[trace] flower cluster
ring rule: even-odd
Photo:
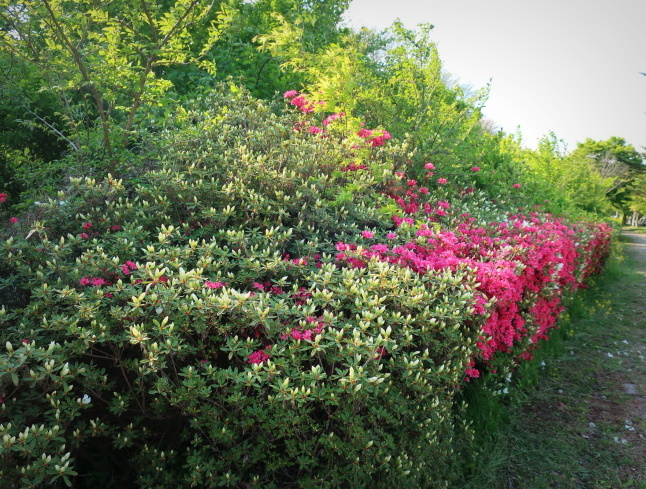
[[[538,341],[547,338],[547,330],[554,327],[563,307],[561,303],[563,291],[583,286],[583,280],[607,257],[611,234],[609,226],[601,225],[591,230],[583,224],[572,226],[547,214],[509,215],[506,221],[483,226],[474,224],[475,219],[463,214],[463,220],[451,231],[432,228],[426,223],[432,223],[451,210],[451,205],[448,201],[424,202],[419,199],[421,191],[414,180],[406,180],[406,187],[388,193],[407,217],[393,216],[396,227],[404,226],[413,233],[412,239],[396,244],[380,243],[374,232],[367,230],[361,231],[361,238],[370,241],[365,248],[353,243],[337,242],[337,260],[355,268],[365,268],[371,258],[411,269],[422,275],[431,270],[456,270],[466,266],[475,273],[477,280],[477,293],[473,305],[473,315],[487,315],[477,346],[480,352],[478,361],[490,362],[497,353],[512,354],[520,349],[522,358],[529,358]],[[479,375],[475,362],[466,370],[466,376],[475,377]],[[585,239],[586,243],[582,251],[577,251],[580,242]],[[390,240],[397,239],[393,232],[384,237]]]

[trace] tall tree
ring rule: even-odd
[[[54,94],[66,121],[70,144],[76,150],[82,149],[84,132],[98,121],[103,147],[114,171],[114,141],[131,132],[143,119],[141,109],[153,107],[171,86],[169,81],[154,74],[161,67],[201,62],[232,18],[234,12],[225,4],[195,0],[151,1],[108,0],[100,3],[95,0],[79,0],[72,2],[60,0],[0,0],[0,49],[31,64],[46,82],[42,88]],[[217,22],[206,27],[208,34],[197,48],[193,47],[192,30],[202,28],[215,6],[219,6]],[[202,63],[202,69],[213,70],[211,63]]]

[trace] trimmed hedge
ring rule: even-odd
[[[293,111],[268,106],[239,93],[219,93],[185,108],[163,128],[141,139],[147,154],[125,172],[127,180],[74,178],[56,198],[37,206],[4,229],[5,241],[0,259],[0,320],[7,344],[0,357],[1,407],[0,479],[8,487],[53,487],[75,481],[78,487],[120,484],[151,488],[190,487],[449,487],[460,451],[467,448],[472,433],[461,421],[456,395],[462,383],[487,371],[502,376],[554,326],[563,292],[580,286],[602,263],[609,249],[610,229],[592,224],[567,224],[548,215],[512,215],[469,186],[473,169],[458,175],[429,175],[427,187],[405,178],[404,149],[388,146],[384,130],[345,135],[340,114],[319,132],[305,100]]]

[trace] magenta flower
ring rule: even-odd
[[[471,171],[476,172],[480,171],[480,168],[476,166],[475,166],[471,168]]]
[[[11,223],[15,224],[18,223],[18,219],[16,217],[12,217],[9,219]]]
[[[90,277],[86,277],[88,276],[84,277],[79,280],[79,284],[83,286],[86,286],[90,284]]]
[[[369,239],[370,239],[374,238],[374,234],[370,231],[369,230],[365,230],[361,232],[362,237]]]
[[[5,202],[7,200],[8,196],[8,194],[4,193],[0,193],[0,203]]]
[[[438,178],[437,183],[440,184],[445,184],[447,183],[447,179],[443,178]]]
[[[322,124],[326,126],[344,116],[346,114],[344,113],[335,113],[325,118],[322,122]]]
[[[320,128],[316,126],[311,126],[307,129],[310,134],[317,134],[325,132]]]
[[[257,351],[248,356],[248,363],[255,364],[259,364],[269,359],[270,358],[268,354],[263,350],[261,349],[262,350],[257,350]]]
[[[298,92],[294,90],[289,90],[291,91],[286,91],[284,94],[284,98],[286,98],[290,99],[298,95]]]
[[[93,227],[92,223],[88,222],[87,222],[82,225],[82,227],[86,230],[88,230]]]
[[[79,236],[79,238],[84,239],[88,239],[89,237],[90,236],[86,233],[81,233],[77,236]]]
[[[513,186],[515,188],[521,188],[521,185],[517,183],[514,183]]]
[[[224,287],[224,286],[223,282],[219,281],[217,282],[207,281],[209,280],[205,281],[205,286],[208,288],[212,289],[216,289]]]
[[[435,167],[433,163],[429,162],[424,165],[424,168],[428,170],[432,170],[436,168]]]
[[[396,239],[397,237],[396,233],[390,232],[392,233],[388,233],[386,236],[387,239]]]

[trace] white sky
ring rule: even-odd
[[[646,77],[639,72],[646,72],[646,0],[487,0],[353,0],[345,16],[347,26],[383,29],[399,18],[407,28],[415,28],[418,23],[433,23],[432,40],[436,42],[444,68],[465,85],[481,88],[491,79],[491,92],[483,114],[508,133],[515,133],[519,125],[525,146],[534,147],[540,137],[552,131],[572,150],[588,137],[600,141],[615,136],[622,137],[639,151],[644,151],[646,144]]]

